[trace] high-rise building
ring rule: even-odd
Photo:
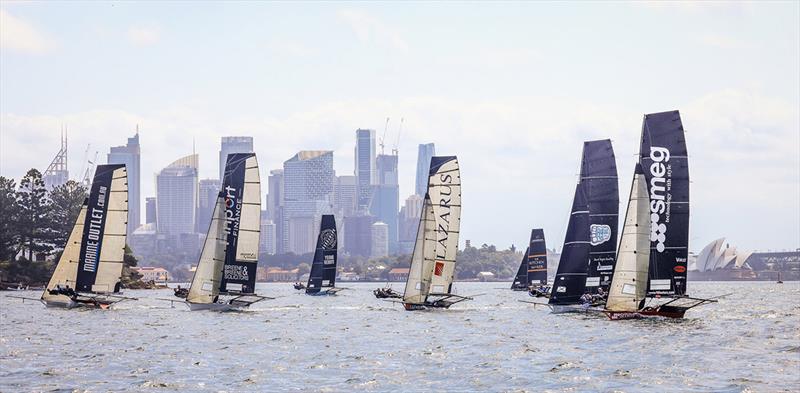
[[[355,158],[355,174],[357,182],[358,192],[358,208],[363,209],[368,208],[371,197],[372,190],[372,186],[377,183],[377,175],[375,157],[376,159],[376,151],[375,130],[367,129],[356,129],[356,135]]]
[[[155,224],[157,215],[156,213],[157,209],[157,202],[155,197],[147,197],[145,200],[146,213],[146,217],[145,224]]]
[[[221,185],[220,179],[203,179],[199,181],[199,191],[196,232],[201,233],[207,233],[210,224],[213,211]]]
[[[229,136],[221,138],[221,145],[219,153],[219,179],[223,179],[224,175],[224,172],[228,154],[235,153],[253,153],[253,138],[248,136]]]
[[[424,197],[427,190],[431,157],[435,156],[435,147],[434,143],[430,143],[426,144],[420,144],[418,149],[415,194]]]
[[[337,176],[334,186],[333,197],[333,210],[340,218],[353,215],[357,208],[357,185],[355,176]]]
[[[423,203],[423,199],[420,195],[413,194],[407,198],[399,213],[398,246],[398,253],[404,255],[412,252],[416,238],[419,222],[419,218],[421,214]]]
[[[260,252],[270,255],[276,254],[276,224],[271,220],[266,218],[266,214],[262,210],[260,229]]]
[[[399,193],[398,172],[398,155],[384,155],[382,154],[377,156],[377,161],[378,183],[373,186],[373,193],[370,205],[370,212],[378,220],[382,222],[388,226],[388,245],[390,253],[397,253],[398,230]]]
[[[372,245],[372,224],[376,221],[374,216],[366,214],[360,214],[354,216],[344,217],[343,234],[344,232],[344,243],[343,247],[344,251],[352,256],[357,256],[370,257]]]
[[[280,241],[278,248],[279,252],[292,252],[299,254],[310,252],[314,249],[314,244],[321,214],[331,213],[331,205],[335,173],[333,169],[333,151],[300,151],[292,158],[284,162],[283,177],[283,206],[280,210],[282,224],[279,235]],[[307,238],[309,232],[311,237]]]
[[[268,217],[277,223],[277,215],[280,208],[283,204],[283,183],[283,169],[270,170],[270,174],[268,177],[268,184],[267,205]]]
[[[389,229],[388,225],[379,221],[372,224],[371,229],[371,246],[370,255],[372,258],[376,258],[388,256],[389,252],[388,247],[389,244],[388,239]]]
[[[119,146],[111,147],[107,157],[108,164],[125,164],[128,178],[128,203],[129,211],[128,216],[127,233],[131,234],[139,227],[141,222],[140,169],[140,151],[138,125],[134,136],[127,139],[127,144],[123,146]]]
[[[194,233],[196,226],[196,218],[199,192],[198,185],[198,154],[193,154],[175,161],[158,173],[156,177],[157,209],[157,229],[160,234],[175,235],[186,233]]]

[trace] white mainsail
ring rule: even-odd
[[[638,310],[640,302],[646,295],[650,253],[650,221],[649,198],[646,181],[641,166],[637,165],[632,184],[630,196],[617,256],[617,260],[606,306],[606,310],[621,312],[634,312]]]
[[[459,166],[456,157],[434,157],[432,161],[428,192],[435,220],[436,241],[435,258],[430,293],[441,294],[450,293],[451,285],[453,281],[459,237],[461,208],[461,183]]]
[[[423,304],[430,290],[431,278],[433,274],[435,248],[436,244],[434,211],[431,205],[430,200],[426,194],[423,204],[415,245],[412,256],[412,260],[402,302],[414,304]]]
[[[95,282],[92,288],[92,292],[103,293],[115,292],[119,290],[117,286],[121,279],[124,262],[124,251],[126,243],[126,238],[128,215],[128,195],[127,172],[125,167],[114,169],[111,179],[111,185],[107,203],[106,221],[102,237],[102,244]]]
[[[86,200],[80,210],[74,226],[59,260],[55,270],[41,298],[47,302],[56,301],[66,303],[71,302],[67,296],[50,294],[49,291],[54,289],[58,286],[64,287],[75,288],[83,231],[88,205]]]
[[[225,260],[226,242],[225,234],[221,231],[225,216],[225,212],[224,199],[219,195],[212,214],[211,222],[206,236],[198,265],[194,274],[186,301],[192,303],[213,303],[219,294],[219,288]]]
[[[236,260],[240,262],[250,262],[257,263],[259,251],[260,223],[261,206],[260,191],[261,191],[259,169],[256,156],[254,155],[246,159],[245,166],[244,191],[243,192],[241,218],[239,224],[239,229],[236,253]],[[255,271],[255,264],[252,269]]]

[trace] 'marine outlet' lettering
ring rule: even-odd
[[[650,240],[657,243],[655,248],[659,252],[663,252],[665,248],[665,244],[667,228],[666,223],[662,221],[662,215],[666,210],[668,201],[667,194],[668,194],[667,187],[668,163],[670,159],[670,153],[667,148],[659,147],[650,147],[650,156],[652,163],[649,169],[652,176],[650,180],[650,188],[649,192],[650,196],[651,226]]]

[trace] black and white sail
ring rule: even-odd
[[[541,229],[533,229],[530,236],[529,245],[524,253],[517,273],[512,284],[512,289],[522,289],[526,290],[534,286],[547,285],[547,262],[546,247],[543,230]]]
[[[589,212],[586,198],[582,183],[577,184],[563,247],[549,302],[552,305],[560,305],[579,304],[581,296],[585,293],[587,272],[590,248],[589,233]]]
[[[650,259],[648,289],[648,294],[675,295],[684,295],[686,291],[686,279],[689,231],[689,175],[686,142],[679,111],[660,112],[644,116],[641,139],[640,160],[647,186],[649,196],[650,222]]]
[[[128,213],[128,195],[127,172],[124,164],[97,165],[89,195],[83,205],[54,272],[42,296],[44,302],[69,303],[70,299],[63,294],[52,293],[57,287],[68,288],[77,293],[94,294],[107,294],[120,292]]]
[[[334,215],[322,215],[320,230],[318,236],[314,258],[306,288],[306,293],[311,294],[319,293],[323,288],[333,288],[335,283],[337,264],[337,243],[338,237]]]
[[[546,285],[548,279],[547,252],[545,238],[543,229],[532,229],[527,255],[528,283],[529,286]]]
[[[614,271],[619,210],[619,200],[618,179],[615,156],[612,145],[609,139],[584,142],[581,167],[580,178],[586,197],[589,210],[589,222],[590,240],[589,263],[586,282],[586,290],[595,295],[600,287],[607,293]]]

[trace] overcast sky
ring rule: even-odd
[[[399,139],[401,201],[412,192],[418,143],[434,142],[439,155],[459,155],[463,181],[462,242],[525,245],[531,227],[544,227],[549,247],[561,248],[584,140],[612,138],[618,159],[621,199],[627,199],[643,114],[679,109],[687,132],[692,182],[690,249],[694,251],[723,235],[741,249],[793,249],[800,246],[800,3],[638,3],[634,4],[502,3],[211,3],[0,3],[0,175],[18,178],[31,166],[44,170],[57,150],[61,124],[69,128],[71,176],[77,177],[84,166],[87,144],[104,159],[109,147],[124,144],[139,123],[142,148],[142,197],[154,196],[154,174],[172,161],[191,152],[193,139],[200,157],[200,178],[217,177],[219,138],[226,135],[253,135],[263,177],[299,150],[333,149],[337,174],[352,174],[355,129],[372,128],[382,134],[386,117],[392,118],[386,138],[387,152],[396,144],[400,117],[406,119]]]

